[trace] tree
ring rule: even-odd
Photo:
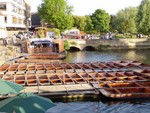
[[[66,0],[43,0],[43,2],[38,8],[38,14],[39,14],[41,19],[42,19],[49,24],[61,30],[62,31],[66,29],[70,29],[73,25],[73,20],[71,12],[72,12],[73,7],[68,5]]]
[[[86,23],[84,31],[87,32],[91,32],[93,30],[93,26],[92,21],[90,17],[91,16],[85,16],[85,21]]]
[[[74,22],[74,27],[77,27],[79,30],[84,31],[86,24],[85,20],[85,16],[73,16]]]
[[[124,9],[123,9],[118,12],[116,16],[116,22],[114,23],[118,26],[116,26],[117,30],[123,33],[135,33],[136,31],[136,22],[137,8],[133,7],[129,7]]]
[[[115,32],[118,31],[117,28],[117,16],[115,15],[110,15],[111,17],[110,23],[110,27],[111,31]]]
[[[92,22],[94,26],[94,29],[98,32],[107,32],[109,30],[110,26],[109,25],[110,21],[110,17],[108,13],[106,13],[106,11],[101,9],[97,9],[91,16]]]
[[[150,34],[150,0],[142,0],[142,1],[138,9],[137,18],[138,33],[139,32],[145,34]]]

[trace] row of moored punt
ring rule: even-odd
[[[150,98],[150,66],[139,62],[133,61],[113,61],[109,62],[105,62],[85,63],[21,63],[3,64],[0,68],[0,78],[20,84],[24,86],[38,86],[36,85],[45,86],[53,85],[82,84],[87,84],[87,83],[93,86],[96,90],[100,92],[104,95],[108,97],[115,98]]]
[[[111,71],[109,72],[124,71],[129,71],[135,69],[142,69],[149,68],[150,66],[145,64],[133,61],[116,61],[112,62],[105,62],[87,63],[43,63],[19,63],[7,64],[3,64],[0,68],[0,74],[31,74],[38,73],[36,74],[45,73],[76,73],[85,72],[89,73],[94,72],[106,72]]]

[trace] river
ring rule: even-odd
[[[128,100],[113,100],[105,98],[100,98],[96,100],[92,100],[80,101],[79,100],[68,102],[64,102],[57,100],[57,103],[55,100],[54,103],[58,106],[52,107],[54,108],[49,109],[47,113],[149,113],[150,111],[150,99],[146,99]],[[111,50],[107,51],[98,51],[100,52],[94,51],[86,51],[68,52],[67,54],[67,58],[63,60],[65,61],[63,62],[93,62],[102,61],[121,60],[134,60],[149,64],[150,64],[150,50]]]

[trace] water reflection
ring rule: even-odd
[[[89,101],[81,102],[83,101],[73,102],[65,103],[59,102],[55,103],[58,105],[56,107],[49,109],[50,110],[46,113],[146,113],[150,112],[150,107],[149,109],[150,104],[150,100],[145,99],[141,100],[123,100],[125,101],[117,100],[111,100],[107,99],[107,101],[101,100],[97,101],[99,100],[92,102],[94,101]]]
[[[104,61],[121,60],[134,60],[139,61],[141,62],[150,64],[150,50],[109,50],[107,51],[85,51],[69,52],[67,54],[67,58],[63,61],[68,62],[89,62]]]

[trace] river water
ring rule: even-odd
[[[75,101],[64,102],[57,100],[57,103],[54,99],[54,103],[56,104],[56,106],[50,109],[49,109],[47,113],[149,113],[150,111],[150,99],[145,99],[127,100],[116,100],[104,98],[98,98],[100,99],[92,100],[90,99],[82,101],[77,100]],[[67,54],[67,58],[63,60],[65,61],[63,62],[92,62],[103,61],[122,60],[134,60],[142,62],[148,64],[150,64],[150,50],[110,50],[108,51],[98,51],[100,52],[94,51],[86,51],[68,52]]]

